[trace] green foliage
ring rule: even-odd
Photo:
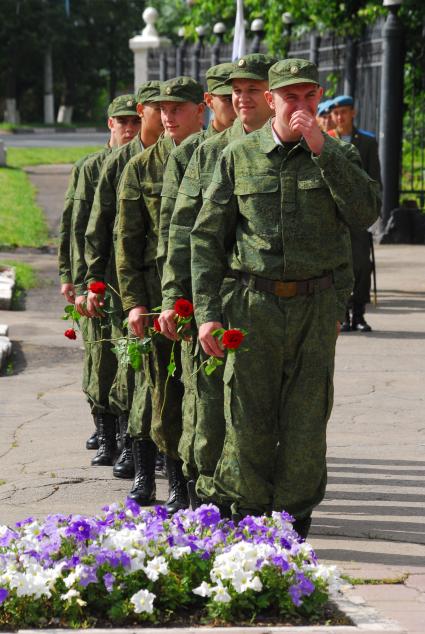
[[[15,260],[6,259],[0,261],[0,266],[12,266],[15,268],[16,282],[16,287],[24,291],[28,290],[37,286],[37,276],[32,266],[25,263],[19,262]]]

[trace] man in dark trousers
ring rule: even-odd
[[[367,332],[373,330],[364,318],[366,305],[370,301],[370,294],[372,263],[370,258],[371,234],[367,229],[350,229],[354,276],[354,288],[347,310],[345,320],[341,326],[341,331],[346,332],[352,331]],[[359,151],[364,169],[372,179],[381,183],[377,141],[373,133],[358,128],[353,124],[356,113],[352,96],[341,95],[332,100],[331,115],[336,129],[328,131],[330,135],[353,144]],[[352,312],[350,323],[350,307]]]

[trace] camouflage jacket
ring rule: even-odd
[[[166,262],[163,269],[162,282],[163,301],[162,306],[163,310],[172,309],[176,300],[182,297],[191,298],[190,241],[190,234],[202,205],[203,195],[210,183],[218,159],[223,149],[232,141],[245,135],[243,126],[239,119],[236,119],[233,125],[229,128],[207,140],[196,148],[181,181],[179,190],[170,222],[168,235],[169,245]]]
[[[63,211],[62,211],[59,235],[58,261],[60,281],[63,283],[72,283],[70,252],[70,240],[71,222],[74,199],[75,192],[81,168],[90,155],[86,155],[77,161],[73,166],[68,183],[68,187],[65,194]]]
[[[269,122],[259,130],[229,145],[222,153],[205,196],[205,201],[191,234],[193,296],[198,324],[222,319],[220,288],[227,269],[249,273],[269,279],[289,281],[310,279],[333,273],[336,291],[336,319],[343,320],[352,285],[351,255],[348,227],[367,227],[377,219],[379,204],[379,186],[363,171],[358,151],[350,144],[345,144],[324,134],[324,145],[320,156],[313,156],[304,139],[288,150],[275,142]]]
[[[137,306],[149,306],[149,297],[145,284],[143,272],[150,268],[155,268],[157,251],[160,217],[161,193],[166,162],[175,145],[170,136],[161,136],[157,143],[138,156],[134,157],[125,168],[119,187],[118,213],[115,231],[116,235],[116,268],[123,309],[127,311]]]
[[[117,208],[117,191],[120,178],[126,165],[130,159],[144,150],[139,134],[132,141],[113,152],[104,162],[95,194],[85,236],[85,258],[87,266],[86,283],[88,284],[94,281],[104,281],[110,266],[110,261],[113,256],[113,230]]]
[[[207,139],[218,134],[210,121],[207,129],[192,135],[186,139],[171,152],[165,169],[163,186],[161,194],[161,205],[159,235],[157,258],[157,263],[160,276],[162,277],[163,267],[167,256],[169,228],[180,184],[183,178],[185,171],[196,148]]]
[[[76,289],[77,296],[81,294],[85,291],[85,286],[84,281],[87,269],[84,252],[85,246],[85,233],[89,219],[91,209],[103,162],[112,151],[112,149],[108,144],[104,149],[90,157],[86,160],[80,172],[75,192],[71,223],[71,268],[72,280]]]

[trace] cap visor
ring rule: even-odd
[[[170,96],[166,95],[161,95],[157,97],[156,97],[151,100],[151,102],[181,102],[181,103],[185,102],[189,102],[198,103],[192,99],[187,98],[183,98],[171,95]],[[198,102],[202,104],[202,101]]]
[[[212,89],[209,92],[214,95],[231,95],[232,93],[232,86],[230,85],[223,85]]]
[[[113,117],[124,116],[138,116],[138,114],[136,110],[122,110],[115,112],[109,116]]]
[[[235,79],[250,79],[258,81],[268,81],[268,77],[261,76],[255,73],[250,72],[236,71],[230,75],[228,80],[226,80],[226,83],[228,83]]]
[[[270,90],[272,90],[296,84],[306,83],[310,83],[315,85],[319,85],[318,82],[310,79],[300,77],[295,79],[285,80],[272,86],[270,86]]]

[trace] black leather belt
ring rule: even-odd
[[[324,290],[330,288],[333,284],[333,278],[332,273],[319,278],[314,278],[298,281],[287,281],[273,280],[242,272],[236,271],[228,271],[228,275],[237,279],[244,285],[259,291],[263,291],[274,294],[279,297],[288,298],[300,295],[308,295],[313,294],[316,290]]]

